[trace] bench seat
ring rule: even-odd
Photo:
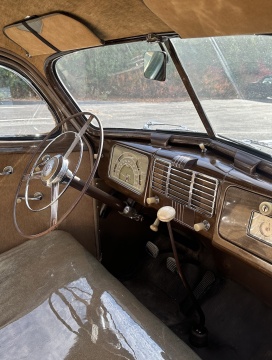
[[[0,360],[35,359],[99,359],[103,360],[124,359],[186,359],[193,360],[199,358],[186,344],[177,337],[158,319],[152,314],[116,279],[68,233],[61,231],[55,231],[37,240],[30,240],[0,256]]]

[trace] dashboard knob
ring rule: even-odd
[[[156,196],[152,197],[149,197],[146,199],[146,203],[149,205],[154,204],[158,204],[159,202],[159,198]]]
[[[207,150],[204,144],[205,143],[200,143],[199,146],[201,150],[201,152],[205,153]]]
[[[194,224],[194,230],[198,232],[203,230],[207,230],[205,231],[209,230],[210,226],[209,222],[206,220],[205,220],[202,222]]]
[[[266,215],[267,215],[267,216],[272,214],[272,203],[270,202],[262,202],[259,206],[259,210],[261,214]]]

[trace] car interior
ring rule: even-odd
[[[272,316],[272,175],[271,103],[270,85],[260,86],[260,79],[270,78],[272,73],[271,6],[269,1],[219,1],[97,0],[58,0],[13,2],[2,0],[0,6],[0,179],[1,188],[0,283],[0,359],[150,359],[265,360],[272,359],[270,320]]]

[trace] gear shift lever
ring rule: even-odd
[[[170,206],[165,206],[161,208],[160,208],[157,213],[157,217],[155,221],[150,227],[150,229],[156,232],[158,231],[158,226],[160,221],[164,222],[168,222],[167,223],[174,219],[176,212],[174,208]]]
[[[179,276],[191,299],[198,314],[199,318],[198,324],[194,325],[191,331],[190,338],[191,343],[195,346],[200,347],[207,345],[208,337],[208,332],[205,326],[205,316],[195,296],[182,271],[177,252],[173,235],[172,228],[170,222],[174,219],[176,212],[174,208],[170,206],[164,206],[158,210],[156,219],[154,223],[149,227],[154,231],[158,231],[158,226],[160,221],[167,223],[168,230],[172,248],[176,264],[176,268]]]

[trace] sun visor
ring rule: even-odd
[[[8,26],[4,27],[3,31],[6,36],[24,49],[31,56],[51,54],[57,52],[102,45],[102,41],[85,26],[80,22],[69,16],[59,13],[55,13],[47,15],[36,17],[29,18]]]
[[[230,0],[226,1],[210,0],[170,0],[166,1],[156,0],[143,0],[146,6],[172,29],[178,33],[183,38],[200,37],[217,36],[247,34],[268,34],[272,33],[272,23],[271,18],[272,8],[272,4],[271,0],[253,0],[249,1],[243,0]]]

